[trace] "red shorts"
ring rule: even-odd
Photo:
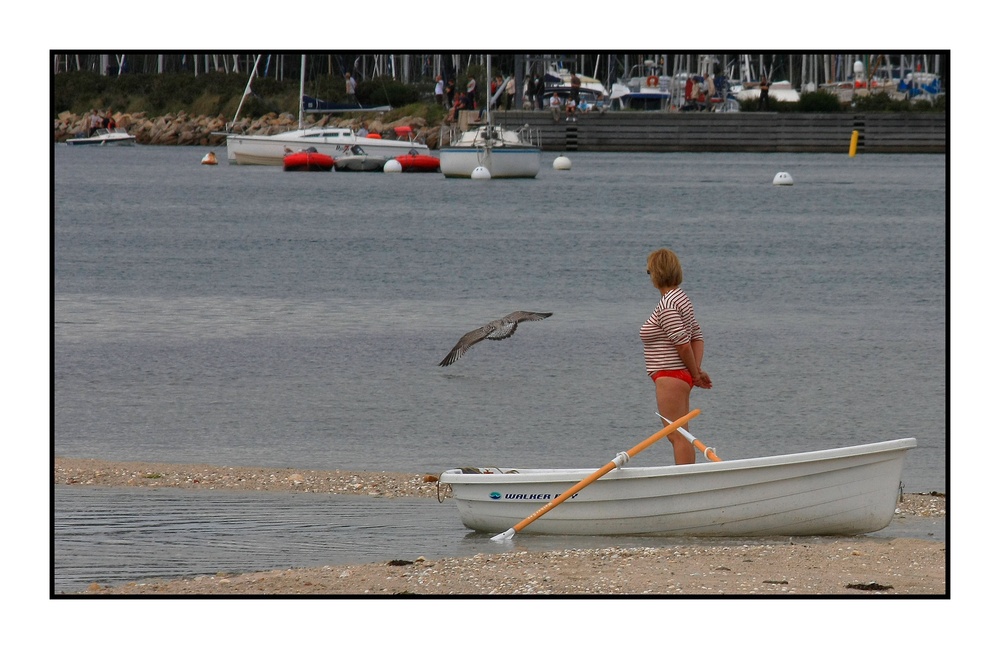
[[[665,377],[669,377],[682,380],[689,384],[689,386],[693,387],[693,379],[688,370],[684,369],[685,370],[660,370],[651,375],[651,379],[655,382],[660,378]]]

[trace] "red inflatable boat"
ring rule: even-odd
[[[393,158],[400,163],[403,172],[436,172],[440,170],[440,159],[434,156],[417,154],[414,150],[407,154]]]
[[[314,151],[305,150],[301,151],[288,153],[283,157],[283,165],[284,171],[331,171],[334,166],[334,160],[331,156]]]

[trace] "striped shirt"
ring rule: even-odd
[[[693,305],[683,290],[676,288],[664,294],[657,306],[640,330],[640,337],[644,346],[644,356],[647,373],[651,376],[657,371],[687,369],[676,348],[693,340],[704,340],[699,324],[695,319]]]

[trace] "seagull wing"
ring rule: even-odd
[[[547,313],[526,311],[515,311],[502,318],[503,321],[523,322],[524,321],[536,321],[544,319],[552,315],[552,312]]]
[[[494,330],[494,326],[492,323],[478,328],[463,335],[458,342],[447,355],[439,364],[439,366],[447,366],[453,363],[457,360],[473,345],[487,338]]]

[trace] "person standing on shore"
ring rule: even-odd
[[[769,83],[766,75],[762,75],[759,85],[759,89],[760,93],[759,97],[761,110],[767,110],[769,107]]]
[[[345,75],[345,89],[347,96],[348,102],[356,102],[356,88],[357,84],[349,71]]]
[[[653,285],[660,291],[661,299],[639,331],[643,343],[646,372],[654,382],[657,408],[660,415],[673,422],[690,412],[690,393],[693,387],[708,389],[712,387],[712,380],[701,368],[704,349],[704,339],[700,326],[695,318],[693,306],[686,293],[680,288],[683,278],[681,265],[675,253],[663,247],[649,254],[647,261],[647,272]],[[667,436],[673,447],[675,465],[695,463],[695,451],[692,443],[678,433]]]
[[[443,79],[441,75],[436,75],[436,82],[434,92],[435,96],[435,100],[438,106],[445,107],[444,100],[444,83]]]
[[[575,105],[579,104],[580,98],[581,81],[574,71],[571,74],[570,82],[571,88],[570,98]]]
[[[445,89],[445,97],[446,101],[445,108],[449,109],[453,108],[455,101],[455,95],[456,91],[454,79],[449,78],[446,84]]]
[[[474,75],[470,72],[467,77],[466,96],[467,102],[471,104],[467,109],[474,109],[476,105],[476,89],[477,85]]]

